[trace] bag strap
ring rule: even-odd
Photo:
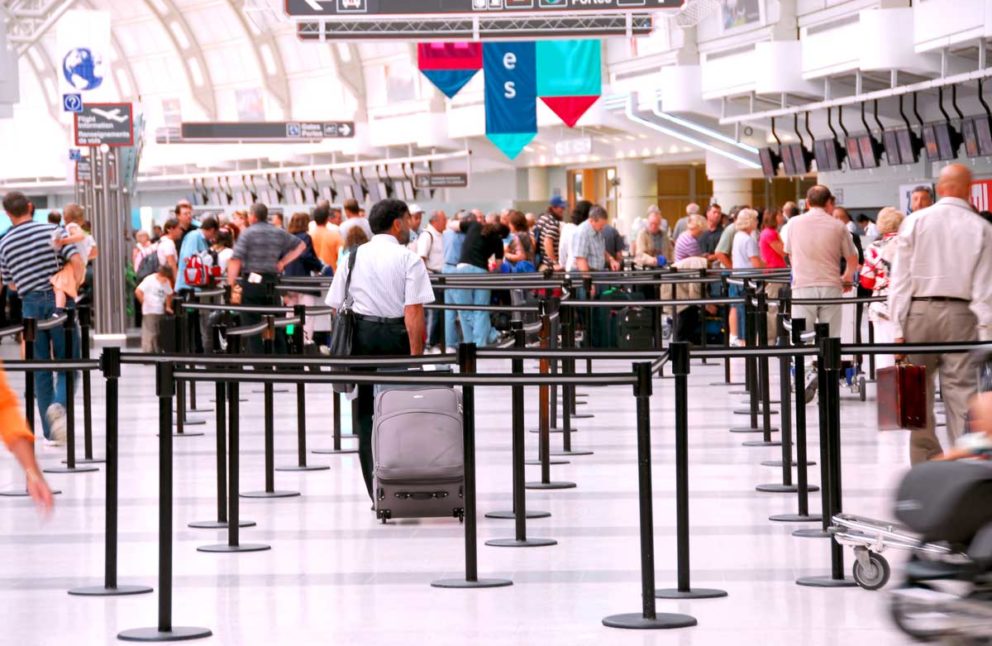
[[[343,308],[350,309],[350,286],[359,248],[360,247],[355,247],[349,255],[348,266],[348,272],[346,280],[345,289],[344,300],[342,304]]]

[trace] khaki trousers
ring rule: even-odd
[[[968,353],[908,355],[910,363],[926,367],[928,379],[927,396],[932,410],[936,388],[935,377],[939,370],[942,398],[945,405],[948,439],[952,444],[965,432],[965,418],[971,399],[977,392],[977,375],[976,368]],[[907,320],[903,326],[906,343],[935,343],[976,341],[978,337],[977,330],[977,319],[965,301],[913,301]],[[942,448],[935,432],[935,418],[932,412],[926,429],[912,431],[910,439],[910,457],[913,464],[928,460],[942,453]]]
[[[828,324],[830,337],[840,338],[842,331],[843,305],[802,305],[793,303],[791,310],[791,319],[797,319],[801,318],[805,319],[805,331],[813,331],[815,323],[823,323]],[[808,287],[804,288],[793,288],[791,298],[800,300],[811,299],[838,299],[843,297],[843,289],[834,287]]]

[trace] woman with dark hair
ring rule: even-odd
[[[521,211],[511,210],[507,216],[511,238],[505,249],[505,259],[514,273],[535,272],[536,268],[534,263],[535,253],[534,241],[529,231],[526,217]]]
[[[594,205],[591,201],[584,200],[577,202],[571,215],[571,222],[563,223],[560,236],[559,251],[559,262],[565,271],[571,271],[575,269],[575,257],[572,251],[572,240],[579,226],[588,219],[590,211]]]
[[[504,255],[503,239],[509,235],[510,231],[505,225],[499,223],[483,224],[473,220],[465,220],[458,224],[458,230],[465,234],[460,260],[457,266],[457,272],[467,274],[488,274],[490,258],[503,259]],[[459,311],[459,317],[465,342],[475,343],[477,347],[484,347],[495,341],[497,337],[488,311]],[[453,299],[458,305],[491,305],[491,289],[460,289],[454,290]]]
[[[307,213],[298,212],[293,215],[286,230],[305,244],[305,251],[296,259],[285,267],[283,275],[289,277],[306,277],[321,273],[324,268],[324,264],[316,255],[311,237],[307,232],[310,218]],[[316,304],[316,297],[312,295],[298,292],[286,292],[283,297],[283,304],[288,307],[293,307],[297,305],[312,306]],[[307,342],[313,339],[315,318],[311,316],[305,319],[304,335]]]

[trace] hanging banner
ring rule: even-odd
[[[483,67],[482,43],[420,43],[418,47],[418,66],[421,72],[443,93],[449,98],[453,98],[476,74]]]
[[[55,63],[58,69],[60,94],[83,94],[84,101],[104,89],[103,95],[108,97],[111,53],[110,45],[111,39],[110,14],[103,11],[69,10],[58,20],[57,29]]]
[[[514,159],[537,135],[537,79],[535,42],[486,42],[484,48],[486,126],[487,137],[510,159]]]
[[[574,127],[578,121],[598,99],[602,92],[601,67],[601,45],[599,40],[546,40],[536,42],[538,96],[568,127]]]

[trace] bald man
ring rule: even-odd
[[[962,164],[950,164],[941,171],[937,185],[938,203],[913,214],[905,220],[896,239],[888,302],[893,333],[897,343],[938,343],[992,339],[992,227],[977,214],[970,204],[972,177],[970,170]],[[970,400],[977,391],[977,373],[967,353],[909,355],[910,362],[926,367],[929,380],[927,396],[932,409],[935,393],[935,375],[940,372],[942,397],[946,407],[948,440],[953,444],[965,430],[965,416]],[[932,412],[925,429],[912,431],[910,442],[910,457],[913,464],[938,457],[943,450],[935,432],[935,420]]]

